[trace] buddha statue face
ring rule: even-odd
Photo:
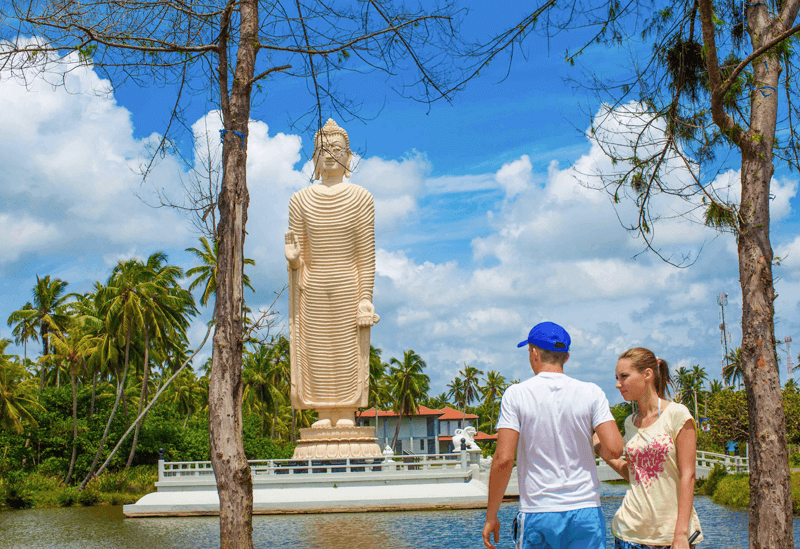
[[[315,135],[315,151],[314,155],[315,179],[323,178],[328,181],[333,180],[339,182],[345,177],[351,177],[350,166],[352,157],[346,132],[330,118],[323,129]]]

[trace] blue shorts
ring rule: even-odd
[[[668,549],[671,547],[669,545],[665,546],[646,545],[633,542],[625,541],[615,537],[614,549]],[[695,547],[695,545],[690,545],[691,549]]]
[[[561,512],[531,513],[520,512],[514,520],[514,530],[513,534],[516,549],[606,549],[606,527],[604,517],[600,506]]]

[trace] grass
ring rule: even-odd
[[[6,478],[0,478],[0,509],[36,508],[104,505],[119,505],[133,503],[146,494],[155,491],[154,483],[157,479],[157,468],[150,466],[141,466],[125,471],[106,473],[88,483],[85,490],[79,492],[75,486],[62,486],[63,480],[60,476],[35,472],[26,474],[22,473],[9,474]]]
[[[745,474],[737,474],[735,475],[728,475],[720,479],[714,492],[712,498],[713,502],[719,504],[737,508],[748,508],[750,504],[749,479],[749,475]],[[800,515],[800,473],[792,473],[791,478],[791,491],[793,503],[793,511],[794,515]]]

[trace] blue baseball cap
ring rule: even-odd
[[[528,344],[531,344],[541,349],[556,352],[569,352],[571,339],[567,331],[559,325],[552,322],[542,322],[532,328],[527,339],[519,343],[517,347],[522,347]]]

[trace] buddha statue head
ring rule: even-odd
[[[324,176],[341,181],[342,177],[350,177],[351,173],[350,169],[352,156],[349,146],[349,140],[347,132],[336,124],[332,119],[328,119],[323,128],[315,133],[314,143],[315,147],[313,158],[315,172],[314,179],[319,179]]]

